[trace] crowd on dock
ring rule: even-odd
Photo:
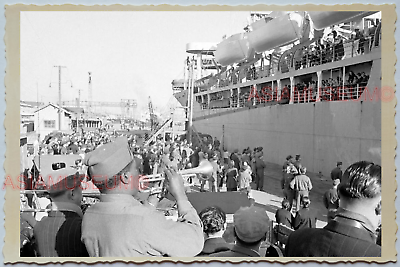
[[[198,138],[196,143],[189,143],[183,137],[172,140],[158,140],[144,147],[144,138],[138,135],[100,131],[68,134],[58,133],[47,136],[34,148],[34,155],[81,156],[85,179],[90,179],[100,191],[99,201],[82,210],[82,180],[76,167],[66,166],[54,169],[49,175],[35,175],[35,165],[24,173],[33,180],[26,189],[46,189],[51,203],[47,208],[47,215],[37,220],[34,211],[25,208],[35,208],[33,202],[28,200],[26,195],[21,192],[21,208],[24,201],[24,207],[21,212],[21,256],[62,257],[126,257],[149,256],[206,257],[273,257],[330,256],[334,257],[363,256],[380,256],[381,251],[379,241],[381,178],[381,167],[369,162],[358,162],[350,165],[343,174],[340,161],[331,174],[333,187],[324,195],[324,204],[327,209],[328,223],[324,228],[316,228],[317,214],[310,207],[310,192],[313,186],[299,155],[288,156],[282,167],[281,185],[283,198],[282,207],[276,211],[275,218],[271,218],[264,208],[254,205],[237,210],[233,216],[233,243],[223,238],[227,227],[227,214],[217,205],[208,207],[198,213],[188,200],[187,193],[180,171],[210,164],[213,171],[197,174],[199,191],[204,192],[240,191],[251,197],[251,190],[265,191],[264,178],[266,163],[263,159],[264,148],[245,149],[240,153],[237,148],[230,152],[224,149],[217,138]],[[139,197],[139,176],[164,173],[166,191],[151,193],[144,198]],[[156,208],[167,193],[173,197],[178,216],[176,220],[168,219]],[[51,175],[63,178],[55,183]],[[45,188],[37,188],[38,178]],[[41,162],[53,166],[55,162]],[[272,220],[278,227],[273,228]],[[279,236],[275,240],[270,236]],[[286,232],[286,239],[281,237]]]

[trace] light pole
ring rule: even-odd
[[[58,115],[59,123],[59,129],[61,132],[61,121],[62,117],[61,112],[62,114],[61,107],[61,97],[62,99],[61,94],[61,68],[65,68],[65,66],[55,66],[53,67],[57,67],[59,71],[59,99],[58,104],[59,108],[58,113],[59,117]]]

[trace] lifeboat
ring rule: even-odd
[[[230,64],[237,63],[243,61],[251,60],[255,55],[255,51],[250,45],[248,39],[248,33],[240,33],[231,36],[223,41],[217,45],[217,48],[214,54],[216,61],[223,66],[232,65]]]
[[[370,15],[375,13],[378,11],[318,11],[308,12],[313,22],[314,26],[315,29],[320,30],[328,27],[332,25],[350,21],[354,21]]]
[[[262,19],[256,21],[251,24],[250,25],[250,29],[253,31],[257,30],[264,26],[271,20],[285,15],[289,13],[290,12],[284,11],[273,11]]]
[[[283,45],[286,45],[297,40],[301,38],[303,27],[304,16],[300,13],[291,12],[277,17],[272,19],[265,23],[265,25],[258,27],[254,30],[248,34],[248,38],[250,45],[257,53],[261,53],[265,51],[270,50]]]

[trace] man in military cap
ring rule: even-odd
[[[235,244],[230,250],[211,254],[208,256],[213,257],[260,257],[260,247],[262,242],[266,240],[266,237],[270,230],[270,220],[265,210],[259,207],[252,206],[250,207],[243,207],[234,213],[234,228]]]
[[[48,216],[37,222],[34,228],[34,235],[37,245],[37,252],[39,256],[46,257],[83,257],[88,256],[85,246],[81,239],[82,212],[80,207],[82,199],[81,178],[84,178],[79,172],[74,161],[80,156],[72,155],[61,155],[59,156],[42,156],[40,164],[40,168],[41,176],[52,201],[51,207],[51,211],[49,211]]]
[[[176,199],[179,217],[177,221],[167,220],[164,215],[156,210],[158,202],[158,194],[150,195],[143,205],[137,198],[139,193],[139,175],[126,138],[121,137],[110,143],[105,144],[87,155],[84,162],[88,167],[88,174],[102,193],[100,202],[88,208],[83,218],[82,231],[82,238],[88,250],[90,256],[99,257],[129,257],[152,256],[169,256],[192,257],[201,252],[204,242],[202,224],[195,210],[190,203],[185,193],[182,177],[176,171],[166,166],[166,181],[169,185],[168,190]]]

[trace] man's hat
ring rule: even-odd
[[[343,165],[342,164],[342,162],[337,162],[337,166]]]
[[[133,156],[129,148],[128,142],[126,137],[118,137],[115,141],[103,145],[99,147],[85,156],[84,164],[88,166],[88,174],[94,181],[99,183],[103,182],[117,174],[127,166],[133,160]]]
[[[79,155],[42,155],[34,157],[34,163],[37,169],[38,169],[46,188],[50,192],[57,192],[75,188],[80,182],[84,177],[84,175],[81,175],[78,165],[81,158]]]
[[[286,160],[289,160],[293,158],[290,154],[289,156],[286,157]]]
[[[243,207],[236,211],[234,215],[234,227],[236,234],[239,238],[241,240],[248,243],[255,242],[261,240],[266,234],[269,230],[269,224],[270,220],[264,209],[254,206],[249,207]]]

